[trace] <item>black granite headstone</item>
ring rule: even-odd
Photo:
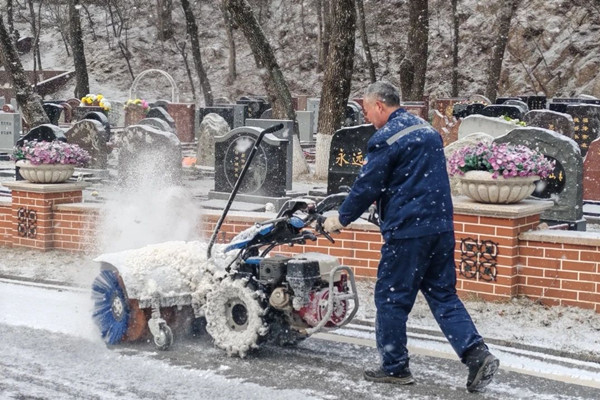
[[[262,98],[254,97],[246,97],[244,96],[237,100],[236,103],[246,105],[246,111],[245,118],[259,119],[263,113],[272,106]]]
[[[50,123],[54,125],[58,125],[61,114],[63,111],[63,106],[60,105],[55,103],[44,103],[43,108],[50,121]]]
[[[329,155],[328,179],[327,194],[337,193],[341,191],[339,186],[352,186],[364,162],[367,152],[367,143],[376,130],[372,124],[343,128],[335,132],[332,139]]]
[[[110,138],[111,132],[110,123],[107,116],[102,112],[95,111],[87,113],[83,116],[82,120],[88,119],[90,120],[94,120],[99,122],[103,125],[105,132],[107,142]]]
[[[583,220],[583,189],[582,185],[583,173],[583,160],[577,143],[573,140],[556,132],[541,128],[530,127],[516,128],[505,135],[495,139],[495,143],[508,143],[525,146],[540,151],[546,158],[556,161],[556,166],[552,174],[538,184],[533,196],[543,199],[552,199],[556,202],[552,208],[543,212],[540,219],[554,223],[567,223],[578,230],[585,230],[585,220]]]
[[[482,115],[490,117],[499,117],[506,116],[513,119],[521,120],[524,114],[520,108],[516,106],[510,105],[489,105],[484,108],[481,112]]]
[[[278,138],[271,134],[267,134],[263,139],[239,188],[239,193],[270,197],[283,197],[286,193],[287,162],[286,157],[288,140]],[[245,164],[257,138],[262,129],[253,127],[241,127],[230,131],[227,135],[215,138],[215,192],[230,193],[235,185]]]
[[[67,142],[67,139],[62,129],[55,125],[49,124],[42,124],[31,129],[30,131],[17,141],[16,146],[22,146],[25,141],[31,141],[35,140],[40,141],[52,141],[57,140]]]
[[[551,130],[562,134],[572,139],[573,138],[574,128],[573,118],[568,114],[561,113],[549,110],[532,110],[523,116],[523,121],[529,126],[534,127],[538,127]]]
[[[146,113],[146,118],[157,118],[161,119],[167,123],[169,124],[169,125],[174,132],[176,128],[175,126],[175,122],[171,115],[162,107],[160,106],[156,106],[158,107],[150,108],[149,110],[147,114]]]
[[[598,138],[600,130],[600,105],[576,104],[569,104],[567,107],[567,113],[572,116],[574,124],[574,133],[573,138],[578,144],[581,150],[582,157],[586,157],[585,156],[592,141]]]
[[[527,104],[524,102],[520,100],[513,99],[509,99],[502,104],[505,105],[509,105],[516,106],[520,108],[524,116],[528,111],[529,113],[529,108]]]
[[[546,109],[547,101],[547,97],[545,96],[522,96],[521,98],[528,106],[529,110],[541,110]]]
[[[49,124],[43,124],[37,126],[32,129],[26,134],[16,142],[16,146],[22,146],[25,141],[51,141],[58,140],[63,142],[67,142],[67,139],[62,129],[55,125]],[[16,166],[15,169],[15,177],[17,181],[24,180],[19,171],[20,167]]]
[[[498,97],[495,102],[496,105],[504,104],[509,100],[522,100],[520,99],[522,98],[514,96],[516,97]]]

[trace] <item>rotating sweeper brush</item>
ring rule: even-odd
[[[291,257],[278,255],[269,256],[270,250],[283,245],[305,244],[322,236],[333,242],[332,238],[322,228],[325,213],[338,207],[348,194],[342,193],[328,196],[317,203],[310,199],[294,199],[285,203],[277,216],[273,219],[255,224],[239,234],[229,244],[213,246],[220,228],[263,137],[268,133],[283,129],[281,124],[261,132],[257,137],[250,137],[254,144],[209,243],[193,242],[169,242],[126,252],[103,255],[96,260],[102,263],[101,272],[92,285],[95,304],[94,317],[107,344],[115,344],[125,340],[137,340],[151,333],[159,349],[167,349],[173,340],[168,311],[179,319],[203,319],[215,345],[230,354],[242,357],[266,342],[290,346],[319,331],[343,326],[353,318],[358,309],[358,299],[353,272],[349,267],[340,265],[336,257],[318,253],[301,253]]]

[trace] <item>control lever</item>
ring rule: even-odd
[[[335,243],[335,240],[331,237],[329,233],[324,230],[323,225],[323,224],[326,219],[327,218],[321,215],[317,217],[316,224],[316,230],[320,233],[332,243]]]

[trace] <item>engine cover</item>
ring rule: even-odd
[[[317,291],[311,291],[309,295],[309,302],[302,308],[298,312],[301,318],[309,325],[313,327],[319,324],[319,323],[327,313],[327,305],[329,298],[329,288],[324,288]],[[324,326],[331,327],[336,326],[343,321],[347,311],[347,302],[343,300],[341,301],[334,301],[333,307],[333,311],[326,325]]]
[[[337,257],[325,254],[314,252],[307,253],[302,253],[298,254],[293,257],[295,259],[299,259],[318,262],[319,268],[321,278],[328,282],[330,273],[333,269],[340,265],[339,261]],[[334,281],[340,280],[341,272],[335,275]]]

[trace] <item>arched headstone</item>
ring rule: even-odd
[[[210,113],[205,116],[200,124],[198,137],[197,160],[197,165],[214,167],[215,163],[215,137],[225,136],[229,132],[230,127],[226,120],[220,115],[214,113]]]
[[[556,160],[556,165],[552,174],[538,185],[533,196],[542,199],[552,199],[556,202],[552,208],[543,212],[540,219],[558,223],[567,223],[578,230],[585,230],[585,220],[583,220],[583,190],[582,186],[583,174],[583,160],[579,147],[575,141],[563,135],[547,129],[531,127],[524,127],[515,129],[503,136],[495,139],[495,143],[508,143],[525,146],[539,151],[546,157],[552,160]]]
[[[110,137],[111,132],[110,129],[110,125],[109,121],[107,117],[104,113],[98,111],[94,111],[92,112],[87,113],[83,116],[82,120],[88,119],[89,120],[94,120],[100,122],[104,127],[104,129],[106,133],[106,140],[108,141]]]
[[[89,152],[91,159],[87,168],[96,169],[107,169],[107,157],[108,153],[107,140],[108,135],[105,130],[105,126],[101,123],[92,119],[85,119],[75,123],[65,134],[70,143],[74,143]]]

